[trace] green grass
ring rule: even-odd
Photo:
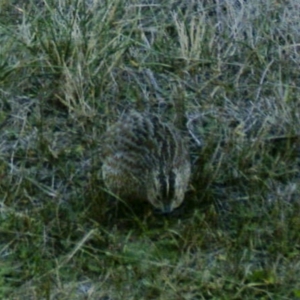
[[[15,1],[1,0],[0,8],[0,299],[192,299],[300,299],[300,205],[299,166],[300,142],[299,67],[300,11],[298,0],[276,1],[248,1],[236,6],[233,0],[215,1],[112,1],[48,0]],[[193,179],[182,210],[167,217],[154,214],[149,204],[131,206],[125,203],[115,204],[106,193],[101,177],[101,136],[108,125],[115,121],[122,112],[131,108],[154,111],[179,124],[178,116],[183,108],[187,117],[189,133],[195,137],[191,141],[191,154],[193,162]]]

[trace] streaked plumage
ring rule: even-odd
[[[168,213],[180,206],[183,201],[185,193],[187,189],[191,171],[187,141],[180,131],[171,124],[164,122],[156,115],[148,113],[140,113],[135,111],[131,111],[109,128],[104,136],[102,150],[103,160],[102,173],[105,185],[112,193],[128,201],[131,199],[147,200],[156,208],[164,213]]]

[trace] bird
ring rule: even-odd
[[[135,110],[131,110],[120,117],[118,121],[109,127],[104,134],[102,140],[102,175],[105,186],[108,191],[115,196],[127,201],[134,200],[148,201],[153,206],[155,210],[163,214],[168,214],[180,206],[183,202],[188,187],[191,174],[191,167],[188,143],[188,138],[178,129],[172,123],[163,121],[158,114],[147,112],[139,112]]]

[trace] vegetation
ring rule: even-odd
[[[299,130],[300,126],[299,77],[300,8],[297,0],[208,1],[103,0],[0,0],[0,259],[0,299],[192,299],[300,299],[300,239]],[[131,108],[154,111],[175,122],[180,110],[184,109],[191,138],[191,153],[193,164],[193,178],[182,209],[169,216],[156,215],[149,204],[129,205],[112,201],[105,190],[100,174],[101,162],[99,153],[103,131],[123,112]]]

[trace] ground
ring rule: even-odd
[[[300,135],[299,68],[300,12],[298,0],[241,1],[236,0],[202,1],[110,0],[42,0],[20,1],[1,0],[0,5],[0,280],[0,299],[97,299],[106,300],[131,299],[300,299],[300,183],[299,179]],[[107,127],[129,109],[154,111],[167,120],[176,124],[189,136],[193,174],[183,207],[169,216],[156,215],[148,203],[116,203],[107,192],[101,178],[101,137]]]

